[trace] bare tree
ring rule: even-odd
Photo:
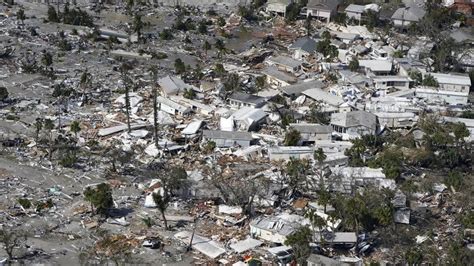
[[[21,231],[10,230],[4,226],[3,227],[0,231],[0,241],[3,245],[4,250],[7,254],[10,265],[14,257],[14,249],[19,247],[25,242],[27,238],[25,234],[20,232]]]
[[[159,148],[158,129],[158,106],[157,99],[158,95],[157,86],[157,81],[158,69],[156,66],[152,66],[150,70],[152,74],[153,84],[152,86],[153,90],[153,95],[152,93],[153,101],[153,117],[154,133],[155,145],[157,149]]]

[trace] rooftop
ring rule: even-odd
[[[290,57],[279,55],[281,56],[271,57],[266,60],[271,64],[274,64],[281,65],[292,68],[296,68],[300,66],[301,64],[301,62]]]
[[[251,133],[245,132],[228,131],[212,130],[203,130],[203,136],[207,138],[214,139],[223,139],[242,140],[246,140],[250,141],[254,139]]]
[[[333,113],[331,116],[331,124],[347,128],[350,127],[364,126],[364,127],[375,130],[376,128],[376,117],[375,115],[365,111],[351,111],[353,112],[339,113]]]
[[[228,98],[231,100],[243,102],[248,103],[259,104],[267,101],[266,100],[264,97],[262,97],[242,92],[233,92]]]
[[[334,95],[323,90],[318,88],[313,88],[315,89],[310,89],[303,92],[303,94],[317,101],[323,102],[333,106],[337,107],[344,103],[344,100],[340,97]]]
[[[298,96],[303,92],[310,89],[316,88],[320,88],[324,87],[324,83],[322,81],[316,80],[312,80],[314,81],[303,82],[296,84],[291,85],[278,88],[282,91],[282,92],[288,95],[294,95]]]
[[[293,128],[302,133],[317,133],[321,134],[330,133],[332,132],[332,127],[328,125],[317,124],[311,123],[290,123],[289,126]]]

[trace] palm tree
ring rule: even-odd
[[[155,145],[157,149],[159,148],[158,129],[158,109],[157,96],[158,98],[157,82],[158,68],[155,66],[151,66],[150,70],[152,74],[153,84],[152,89],[153,87],[153,94],[152,92],[153,98],[153,117],[154,133]]]
[[[152,196],[155,203],[162,216],[162,217],[164,224],[166,230],[168,230],[167,220],[166,219],[165,212],[169,204],[170,199],[166,196],[161,196],[161,194],[157,193],[153,193]]]

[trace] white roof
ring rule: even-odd
[[[391,75],[387,76],[379,76],[373,77],[374,82],[379,82],[396,81],[404,82],[408,82],[411,80],[407,77],[401,76],[396,76]]]
[[[371,69],[373,71],[384,71],[388,72],[392,70],[392,62],[387,60],[359,60],[359,66]]]
[[[231,248],[238,253],[241,253],[249,250],[253,250],[257,247],[263,244],[263,242],[256,239],[248,238],[248,239],[241,241],[235,243],[230,245],[230,249]]]
[[[157,99],[158,102],[162,104],[164,104],[174,109],[179,111],[180,112],[184,113],[190,110],[186,107],[169,99],[165,98],[161,96],[158,96]]]
[[[426,73],[432,76],[437,80],[439,84],[451,84],[469,86],[471,85],[471,82],[469,76],[465,75],[453,74],[433,73]]]
[[[223,254],[225,250],[219,243],[207,238],[195,234],[192,243],[192,247],[207,256],[214,259]],[[191,241],[191,237],[192,233],[188,231],[183,231],[173,235],[178,239],[182,241],[183,243],[187,244]]]

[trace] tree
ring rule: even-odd
[[[348,18],[346,13],[345,12],[343,13],[337,13],[334,17],[334,22],[339,25],[346,26],[347,20]]]
[[[421,85],[423,80],[423,77],[421,72],[416,70],[409,70],[408,72],[409,78],[413,80],[415,86]]]
[[[196,96],[196,94],[194,90],[192,89],[185,89],[183,96],[188,99],[192,99],[191,100],[195,98]]]
[[[462,188],[463,184],[463,178],[462,174],[456,171],[451,171],[445,178],[445,182],[447,186],[452,187],[456,190],[460,190]]]
[[[207,28],[207,21],[203,19],[203,21],[202,19],[199,23],[198,30],[198,32],[202,34],[207,34],[208,29]]]
[[[218,77],[221,77],[225,75],[226,73],[226,71],[223,65],[224,64],[218,63],[217,63],[214,68],[214,71]]]
[[[236,169],[231,168],[231,172],[222,172],[222,169],[217,170],[214,166],[207,170],[212,183],[219,191],[223,200],[227,204],[239,206],[241,207],[244,214],[250,217],[253,215],[252,208],[255,197],[263,197],[264,195],[268,195],[270,187],[269,180],[255,172],[262,169],[258,165],[254,165],[251,167],[244,167]]]
[[[42,54],[41,63],[42,61],[42,63],[45,67],[46,68],[52,65],[53,63],[53,58],[52,54],[44,50]]]
[[[54,150],[52,130],[54,129],[54,122],[50,119],[45,119],[43,128],[48,132],[49,132],[49,141],[48,139],[49,147],[49,151],[48,153],[49,159],[51,162],[53,153]]]
[[[294,256],[299,266],[300,265],[306,265],[306,259],[311,255],[311,249],[310,244],[312,241],[312,233],[309,228],[305,226],[306,227],[301,227],[291,234],[287,236],[286,240],[285,240],[284,244],[292,247]]]
[[[379,25],[379,18],[378,13],[372,10],[368,10],[364,12],[363,15],[365,18],[365,24],[367,28],[369,31],[373,31],[373,29]]]
[[[154,202],[156,205],[162,216],[162,217],[164,224],[165,229],[168,230],[168,226],[167,221],[165,214],[165,212],[169,205],[170,200],[169,197],[165,196],[160,195],[162,194],[157,193],[153,193],[152,195]]]
[[[0,87],[0,101],[3,101],[7,99],[9,95],[8,91],[6,87]]]
[[[23,8],[21,8],[17,11],[16,15],[17,19],[21,21],[22,24],[24,24],[24,20],[26,19],[25,13]]]
[[[258,90],[261,90],[265,88],[266,84],[266,77],[264,76],[259,76],[255,79],[255,83]]]
[[[306,120],[312,123],[317,123],[327,125],[330,123],[330,118],[328,114],[328,113],[323,112],[322,107],[320,102],[316,102],[310,105],[310,109],[306,116]]]
[[[54,7],[50,5],[48,6],[47,15],[48,21],[53,22],[59,23],[60,21],[59,17]]]
[[[34,123],[36,135],[35,138],[36,142],[38,142],[39,138],[39,134],[41,131],[43,127],[43,120],[39,118],[36,118],[35,125]]]
[[[160,32],[159,36],[161,40],[171,40],[173,39],[173,35],[170,29],[164,29]]]
[[[392,56],[395,58],[403,58],[404,56],[404,54],[402,50],[397,50],[393,52]]]
[[[331,39],[331,35],[329,31],[325,30],[322,34],[321,32],[321,37],[326,40],[330,40]]]
[[[208,52],[211,48],[212,50],[212,47],[210,43],[206,40],[203,45],[203,48],[205,52],[206,58],[208,53]]]
[[[142,30],[144,26],[142,19],[142,16],[138,14],[135,14],[133,22],[133,24],[132,28],[133,32],[137,34],[138,41],[139,40],[141,40],[142,34]]]
[[[109,209],[113,207],[114,204],[112,194],[112,190],[109,184],[105,183],[102,183],[93,188],[90,186],[86,187],[84,194],[85,200],[91,203],[91,207],[93,212],[101,215],[107,216]],[[95,206],[95,211],[93,210]]]
[[[158,82],[158,69],[155,65],[150,68],[152,75],[153,85],[152,83],[153,109],[153,126],[154,126],[153,130],[154,136],[155,146],[158,150],[159,147],[158,128],[158,99],[157,101],[158,93],[158,88],[157,90]]]
[[[312,16],[307,16],[307,17],[305,21],[305,25],[306,31],[307,36],[310,36],[311,35],[312,27]]]
[[[286,167],[282,170],[284,171],[286,180],[284,181],[288,184],[288,188],[291,196],[297,191],[308,190],[310,186],[308,175],[311,174],[309,161],[305,159],[298,159],[290,158],[286,165]]]
[[[186,72],[186,67],[183,61],[179,58],[178,57],[175,61],[174,65],[175,71],[178,75],[183,74]]]
[[[290,129],[286,134],[284,140],[284,145],[287,146],[296,146],[301,139],[301,135],[299,131],[295,129]]]
[[[131,68],[130,64],[123,63],[120,68],[121,73],[121,77],[123,81],[124,85],[125,93],[125,111],[127,120],[127,124],[128,132],[129,134],[132,130],[131,131],[130,113],[131,108],[130,101],[130,95],[129,95],[132,84],[132,81],[128,74],[128,72]]]
[[[437,81],[432,75],[428,74],[424,77],[424,78],[422,82],[423,87],[424,86],[435,87],[439,87],[439,85]]]
[[[326,38],[322,40],[321,40],[317,43],[316,50],[320,53],[326,58],[330,61],[338,55],[338,51],[337,47],[333,46],[330,41],[330,40]]]
[[[217,39],[214,45],[215,47],[218,51],[218,56],[219,58],[224,54],[226,53],[226,50],[224,42],[220,39]]]
[[[226,22],[224,18],[223,17],[219,17],[217,21],[218,26],[223,27],[226,25]]]
[[[73,121],[70,126],[70,131],[75,134],[76,138],[77,136],[77,134],[81,131],[80,122],[76,120],[77,121]]]
[[[14,257],[14,249],[19,247],[26,242],[27,237],[26,236],[26,235],[19,230],[18,231],[14,230],[9,230],[6,225],[3,225],[2,229],[0,229],[0,241],[3,245],[4,250],[8,257],[9,264],[10,264]]]
[[[231,94],[234,92],[242,90],[241,89],[240,82],[240,78],[238,74],[236,73],[230,73],[225,79],[223,83],[224,94],[224,98],[226,98]]]
[[[349,69],[354,72],[356,72],[359,68],[359,62],[357,58],[358,57],[353,57],[349,64]]]
[[[305,217],[309,219],[313,227],[314,227],[318,228],[319,236],[320,236],[320,240],[323,240],[322,230],[327,224],[325,219],[324,219],[320,216],[313,210],[309,210],[309,211],[305,213]]]
[[[87,88],[91,86],[92,82],[92,74],[87,71],[89,70],[85,69],[81,75],[79,83],[80,88],[81,87],[83,94],[84,98],[84,102],[87,102],[87,98],[86,93]]]

